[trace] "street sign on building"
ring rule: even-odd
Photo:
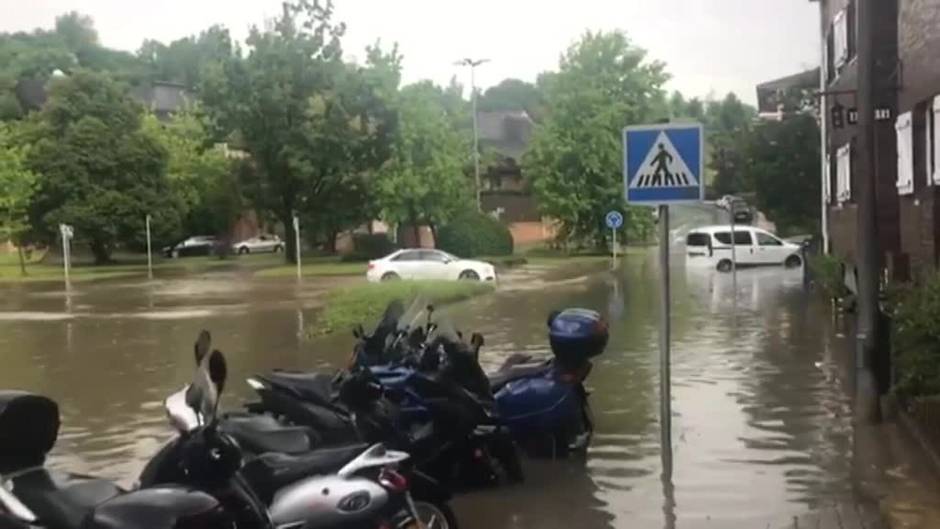
[[[659,205],[702,201],[704,197],[704,142],[702,125],[693,123],[629,126],[623,132],[624,159],[623,164],[626,202],[636,205]]]
[[[607,227],[613,230],[619,229],[623,224],[623,215],[619,211],[613,210],[606,214],[605,218],[605,222]]]

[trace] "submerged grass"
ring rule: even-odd
[[[490,293],[494,290],[494,285],[486,283],[463,281],[396,281],[394,282],[369,283],[333,290],[327,294],[325,307],[310,329],[311,335],[321,335],[341,330],[352,329],[356,324],[376,321],[390,302],[396,299],[408,300],[421,295],[431,303],[440,304],[455,302]]]

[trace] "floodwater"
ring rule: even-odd
[[[527,462],[527,481],[523,485],[470,494],[455,501],[462,527],[485,529],[604,527],[753,529],[776,528],[809,509],[852,495],[850,402],[843,389],[848,342],[819,296],[804,289],[802,272],[779,269],[741,270],[736,277],[677,266],[673,274],[673,477],[662,480],[659,423],[658,289],[656,260],[650,255],[627,257],[621,270],[578,274],[558,281],[533,282],[509,276],[498,294],[446,309],[461,328],[486,335],[485,362],[492,368],[507,354],[519,351],[546,352],[545,318],[550,309],[581,305],[603,311],[611,321],[611,340],[588,380],[597,433],[586,460]],[[210,329],[214,345],[227,354],[232,380],[223,404],[232,409],[251,393],[241,381],[245,375],[277,367],[327,369],[342,365],[352,344],[352,336],[338,335],[309,342],[302,331],[315,315],[321,288],[316,282],[299,287],[292,281],[256,281],[233,273],[228,275],[78,284],[69,296],[58,286],[34,284],[0,288],[0,386],[44,393],[60,402],[63,426],[52,464],[68,469],[106,475],[130,484],[143,464],[172,433],[162,411],[162,399],[186,383],[192,373],[192,344],[199,329]]]

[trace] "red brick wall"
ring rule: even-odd
[[[550,223],[543,221],[538,222],[518,222],[510,224],[509,227],[513,240],[515,246],[548,241],[554,238],[556,234],[554,227]]]

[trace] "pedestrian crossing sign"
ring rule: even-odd
[[[696,123],[677,123],[625,127],[623,133],[625,197],[628,203],[652,205],[702,201],[704,197],[704,185],[703,126]]]

